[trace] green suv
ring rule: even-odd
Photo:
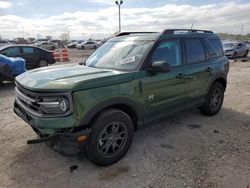
[[[86,60],[76,65],[71,64],[37,69],[24,73],[16,78],[16,91],[17,95],[14,106],[15,113],[30,125],[40,138],[26,141],[30,144],[45,142],[55,150],[67,155],[73,155],[85,151],[88,159],[98,165],[105,166],[115,163],[125,155],[130,147],[135,131],[154,122],[181,110],[197,106],[205,115],[214,115],[218,113],[222,105],[227,82],[227,74],[229,70],[229,61],[224,55],[219,37],[211,31],[200,30],[168,29],[161,33],[137,32],[122,33],[106,42]]]

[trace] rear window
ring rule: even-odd
[[[206,54],[204,48],[200,39],[185,39],[185,45],[186,51],[187,63],[194,63],[201,62],[206,60]]]
[[[34,49],[30,47],[23,47],[23,53],[26,54],[30,54],[34,53]]]
[[[221,43],[219,39],[208,39],[208,42],[212,48],[214,48],[214,50],[216,53],[217,57],[220,57],[224,55],[223,49]]]

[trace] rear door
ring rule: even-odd
[[[185,80],[188,82],[188,86],[190,90],[189,94],[190,102],[194,101],[195,102],[199,102],[199,100],[203,100],[208,88],[215,71],[214,70],[214,59],[210,59],[208,54],[206,50],[205,41],[199,38],[186,38],[185,40],[184,38],[185,54],[185,65],[188,66],[188,67],[180,78]]]
[[[21,50],[21,55],[26,61],[26,68],[28,69],[37,68],[38,66],[39,57],[37,53],[38,53],[36,48],[30,47],[26,46],[28,47],[23,46]]]

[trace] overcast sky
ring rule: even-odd
[[[22,37],[35,37],[39,34],[43,36],[49,35],[58,38],[64,32],[70,32],[71,39],[81,39],[83,32],[86,39],[88,37],[101,38],[110,35],[118,30],[118,9],[114,2],[109,0],[0,0],[0,35],[5,38]],[[167,28],[189,28],[193,23],[195,28],[212,30],[216,32],[224,32],[236,34],[241,33],[241,28],[243,23],[244,34],[250,33],[250,0],[223,1],[213,0],[208,1],[192,0],[125,0],[121,10],[122,18],[122,31],[161,31]]]

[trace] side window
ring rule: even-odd
[[[29,47],[23,47],[23,53],[26,54],[30,54],[34,53],[34,49]]]
[[[9,48],[3,51],[3,53],[4,53],[8,56],[14,56],[19,55],[19,48],[17,47],[11,47],[13,48]]]
[[[218,57],[225,55],[224,54],[224,53],[221,43],[219,39],[208,39],[208,41],[210,44],[215,50]]]
[[[217,54],[215,48],[212,46],[211,41],[210,43],[207,39],[206,41],[206,45],[210,59],[211,58],[217,57]]]
[[[153,53],[151,59],[152,62],[157,61],[161,61],[163,60],[168,62],[171,67],[181,65],[181,45],[179,40],[168,40],[160,42],[160,43],[156,49]]]
[[[185,39],[185,47],[187,59],[187,63],[194,63],[201,62],[206,60],[206,56],[204,48],[200,39]]]

